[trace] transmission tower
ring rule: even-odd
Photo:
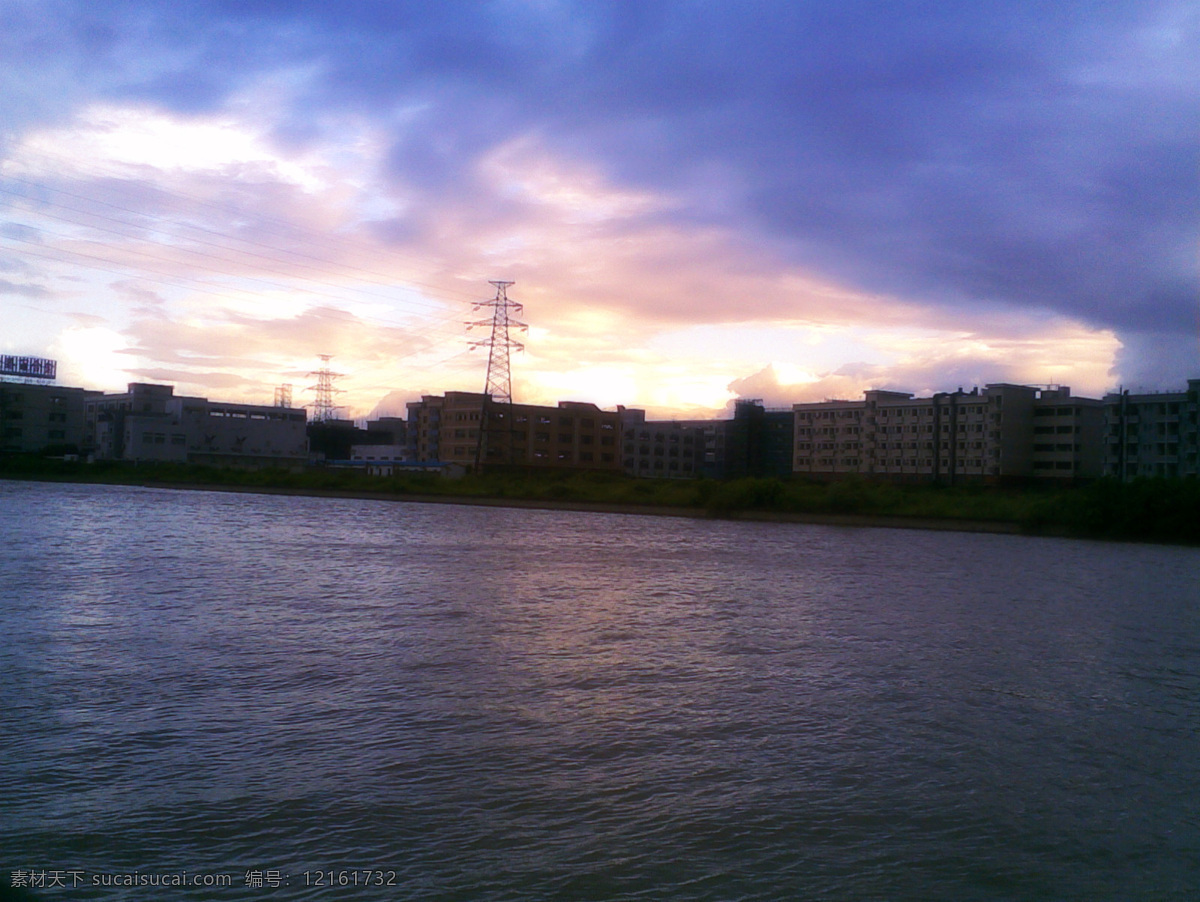
[[[293,385],[285,383],[275,388],[275,395],[274,406],[278,408],[291,408],[292,404],[292,394]]]
[[[333,380],[342,376],[343,374],[332,372],[328,365],[332,355],[318,355],[323,364],[320,370],[306,374],[317,377],[317,384],[305,390],[316,392],[313,421],[323,423],[336,419],[336,413],[340,408],[333,403],[334,395],[342,391],[333,387]]]
[[[475,462],[477,471],[488,458],[498,462],[510,463],[512,446],[512,396],[510,351],[524,349],[524,345],[512,337],[512,330],[527,330],[528,326],[518,318],[523,311],[523,306],[507,297],[507,289],[515,282],[494,280],[489,283],[497,288],[495,298],[475,303],[474,312],[492,308],[491,317],[467,323],[467,328],[491,326],[489,338],[470,342],[470,348],[487,348],[489,353]]]

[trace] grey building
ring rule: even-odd
[[[262,467],[274,466],[297,467],[307,463],[306,413],[303,409],[209,401],[199,397],[175,396],[172,385],[131,383],[125,393],[99,395],[88,399],[85,406],[88,431],[87,448],[95,460],[182,462],[221,466]]]
[[[702,429],[675,421],[648,421],[644,410],[618,406],[621,426],[621,458],[623,472],[633,476],[659,478],[693,478],[701,474],[705,444],[705,438]]]
[[[48,449],[64,453],[79,452],[86,443],[87,429],[85,406],[88,399],[101,393],[74,387],[67,387],[44,383],[0,381],[0,451],[21,453],[40,452]]]
[[[1139,477],[1197,477],[1200,473],[1197,418],[1200,405],[1200,378],[1189,379],[1186,391],[1143,393],[1120,392],[1108,395],[1104,398],[1104,469],[1106,474],[1124,481]]]

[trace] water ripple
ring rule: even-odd
[[[1,853],[11,869],[81,869],[89,874],[203,872],[233,875],[229,889],[179,888],[174,898],[539,899],[852,900],[1189,899],[1200,891],[1200,555],[1191,550],[981,535],[954,535],[118,488],[0,483],[0,729]],[[392,887],[314,887],[315,874],[369,869],[396,872]],[[147,899],[145,889],[84,886],[71,899]],[[286,874],[286,886],[247,889],[246,871]]]

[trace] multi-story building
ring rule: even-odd
[[[88,399],[101,393],[84,389],[43,383],[0,381],[0,452],[41,452],[49,449],[63,453],[76,453],[84,446],[87,434],[85,406]]]
[[[1200,477],[1198,410],[1200,406],[1200,378],[1188,380],[1187,391],[1132,394],[1127,391],[1107,395],[1104,400],[1105,474],[1124,480],[1140,477]]]
[[[306,414],[303,409],[215,402],[199,397],[175,396],[172,385],[131,383],[126,393],[97,395],[86,400],[87,449],[96,460],[166,461],[225,466],[261,467],[270,466],[296,467],[307,463],[308,447],[305,431]]]
[[[298,468],[306,464],[308,459],[308,443],[306,433],[306,413],[303,409],[209,401],[203,398],[184,397],[173,400],[168,409],[182,426],[187,438],[187,460],[191,463],[221,466]]]
[[[1073,480],[1098,478],[1103,475],[1104,443],[1103,400],[1070,397],[1069,389],[1041,389],[1032,411],[1032,434],[1031,475],[1036,478]]]
[[[474,468],[478,460],[482,465],[603,470],[620,470],[618,437],[620,433],[619,413],[603,411],[592,403],[564,401],[554,407],[519,404],[495,404],[482,393],[448,392],[443,396],[423,396],[421,401],[408,403],[408,444],[413,461],[452,463]],[[481,444],[480,429],[486,430]]]
[[[792,473],[795,412],[791,409],[765,409],[760,399],[739,399],[735,401],[732,420],[680,420],[681,425],[695,429],[702,438],[703,446],[701,461],[698,467],[699,475],[716,479],[748,477],[786,476]]]
[[[179,424],[167,411],[167,404],[174,399],[174,386],[131,382],[124,393],[100,393],[88,399],[85,406],[87,435],[85,450],[96,460],[162,460],[185,461],[187,453],[187,438]]]
[[[644,410],[619,407],[618,412],[621,423],[621,460],[623,472],[633,476],[659,478],[693,478],[701,473],[705,445],[703,429],[673,421],[648,421]]]
[[[786,476],[791,474],[793,465],[795,412],[791,409],[781,410],[766,409],[760,400],[740,399],[735,402],[733,419],[726,424],[723,478]]]
[[[1100,401],[1070,397],[1069,388],[989,384],[981,391],[941,393],[920,400],[909,393],[869,390],[862,401],[829,401],[795,405],[794,471],[826,479],[854,475],[899,481],[992,481],[1035,477],[1092,478],[1101,474],[1097,451],[1101,417]]]

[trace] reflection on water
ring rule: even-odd
[[[1175,899],[1200,889],[1198,694],[1200,687],[1200,554],[1194,550],[1053,540],[100,487],[0,483],[0,707],[6,750],[0,761],[0,828],[10,868],[235,874],[231,889],[179,890],[180,897],[306,899],[347,891],[312,887],[313,871],[395,870],[397,887],[355,890],[354,898],[519,899]],[[145,890],[78,887],[70,898],[145,898]],[[246,888],[248,870],[278,870],[280,888]]]

